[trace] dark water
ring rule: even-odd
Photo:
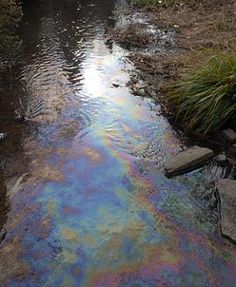
[[[217,205],[213,187],[209,182],[209,171],[208,167],[171,180],[166,178],[162,171],[164,162],[173,154],[181,149],[182,143],[165,119],[159,114],[159,108],[150,100],[132,96],[126,85],[129,80],[129,71],[134,67],[123,58],[126,52],[114,43],[106,43],[104,35],[107,25],[113,24],[109,18],[119,1],[50,1],[25,6],[25,16],[20,32],[24,45],[20,62],[15,69],[1,75],[0,100],[0,130],[1,134],[0,145],[0,228],[4,227],[7,233],[0,246],[0,286],[54,286],[133,287],[186,286],[233,287],[236,279],[235,249],[222,239],[219,231]],[[22,115],[27,119],[23,122]]]

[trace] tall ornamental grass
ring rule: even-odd
[[[190,128],[195,130],[200,133],[204,134],[210,134],[222,128],[228,121],[236,116],[236,52],[227,53],[223,52],[215,52],[215,54],[205,63],[193,72],[185,75],[179,82],[171,85],[167,88],[169,97],[169,103],[173,106],[176,113],[176,119],[180,121]]]

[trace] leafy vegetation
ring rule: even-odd
[[[176,114],[176,118],[187,124],[189,128],[194,129],[201,133],[206,134],[219,130],[224,124],[236,114],[236,53],[234,52],[228,53],[220,51],[216,51],[210,60],[199,68],[192,72],[183,76],[181,80],[173,84],[168,88],[169,94],[169,101],[175,108]]]

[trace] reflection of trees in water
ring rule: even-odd
[[[9,67],[4,70],[4,72],[0,73],[0,125],[5,121],[13,118],[15,109],[18,107],[19,103],[19,97],[23,92],[23,88],[19,80],[19,70],[17,66],[13,67],[15,68],[9,68]]]
[[[67,85],[68,81],[73,82],[75,76],[77,85],[80,77],[81,64],[84,60],[86,51],[92,44],[96,35],[104,35],[106,22],[115,6],[116,1],[108,0],[103,0],[99,1],[93,0],[83,0],[79,1],[71,0],[53,0],[41,2],[25,2],[24,9],[24,22],[22,26],[21,32],[24,43],[24,58],[25,66],[29,65],[30,69],[24,72],[24,82],[30,98],[34,97],[37,90],[38,96],[43,88],[53,81],[53,86],[62,82],[63,88]],[[66,72],[62,78],[58,73],[65,68],[69,68],[70,72]],[[51,80],[45,83],[45,74],[42,69],[46,72],[47,76]],[[36,80],[42,84],[37,83],[38,89],[34,86]],[[33,58],[29,55],[34,55]]]
[[[116,3],[121,1],[109,0],[83,0],[79,1],[73,0],[52,0],[39,3],[33,2],[29,2],[24,7],[24,14],[25,22],[31,23],[30,28],[28,24],[22,32],[26,49],[32,49],[33,42],[38,41],[39,35],[42,31],[41,31],[43,20],[45,23],[45,18],[53,20],[55,32],[59,38],[62,50],[65,52],[65,56],[69,57],[69,61],[75,55],[70,55],[72,51],[76,51],[79,47],[81,38],[87,42],[96,34],[100,31],[104,30],[104,24],[111,15]],[[43,30],[44,34],[46,35],[48,31]],[[48,30],[49,34],[52,32]]]
[[[19,107],[19,97],[24,105],[27,106],[29,101],[39,94],[41,85],[35,82],[35,75],[39,72],[38,81],[45,86],[45,72],[49,73],[53,82],[48,81],[50,85],[53,83],[58,86],[64,78],[60,75],[56,75],[55,70],[57,66],[64,68],[65,63],[74,65],[79,70],[80,68],[79,61],[83,61],[84,47],[79,45],[84,42],[88,45],[93,42],[95,35],[103,35],[107,19],[111,15],[116,1],[108,0],[85,0],[79,1],[63,0],[49,0],[47,1],[25,1],[23,6],[24,12],[24,20],[20,28],[20,36],[24,43],[24,47],[21,51],[22,64],[13,69],[9,68],[3,73],[0,74],[0,132],[7,132],[7,138],[0,141],[0,159],[6,178],[17,178],[27,170],[30,161],[25,152],[25,141],[32,136],[32,132],[35,128],[32,122],[22,123],[18,122],[15,117],[15,112]],[[6,188],[3,173],[0,168],[0,231],[5,222],[8,209],[9,209],[6,197]],[[75,52],[81,50],[81,56],[75,57]],[[68,92],[65,88],[67,81],[63,85],[63,92]],[[74,63],[75,58],[79,62]],[[43,59],[46,60],[43,66]],[[48,56],[50,61],[46,61]],[[78,70],[73,73],[79,73]]]
[[[7,0],[0,0],[0,53],[1,57],[0,59],[2,63],[1,66],[3,65],[3,61],[9,59],[7,60],[12,59],[16,55],[18,51],[20,46],[20,42],[19,38],[16,34],[16,29],[18,26],[19,21],[21,20],[22,14],[21,6],[17,5],[18,1],[12,0],[11,1]]]
[[[24,42],[24,50],[22,50],[21,57],[25,67],[27,64],[32,65],[32,55],[36,54],[36,57],[41,57],[42,51],[47,52],[51,51],[42,47],[43,44],[54,47],[53,51],[58,50],[51,56],[60,58],[53,60],[61,62],[61,65],[67,64],[76,68],[73,74],[80,75],[80,63],[83,63],[84,55],[85,45],[89,46],[93,42],[94,36],[104,34],[106,23],[104,24],[112,13],[112,11],[117,3],[121,2],[121,0],[114,1],[110,0],[83,0],[79,1],[75,0],[59,0],[37,1],[25,0],[23,6],[24,20],[20,28],[20,35]],[[21,67],[14,67],[14,69],[8,69],[4,74],[0,75],[0,119],[3,125],[6,123],[6,119],[12,119],[16,116],[15,112],[19,107],[20,100],[26,107],[31,100],[31,91],[26,94],[22,85],[27,89],[31,82],[26,79],[20,81]],[[16,27],[20,14],[20,9],[13,5],[11,12],[11,18],[12,27]],[[14,3],[14,1],[0,0],[0,9],[2,3]],[[0,29],[2,24],[0,19]],[[9,27],[9,31],[14,32]],[[0,125],[0,132],[2,132]]]

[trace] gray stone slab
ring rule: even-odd
[[[227,179],[223,179],[218,181],[217,185],[217,189],[219,193],[220,201],[221,223],[221,230],[223,234],[231,239],[236,242],[236,180]]]
[[[225,129],[227,130],[223,130],[223,133],[226,139],[232,143],[235,143],[236,141],[236,132],[234,130],[230,129]]]
[[[213,151],[207,148],[203,148],[198,146],[195,146],[191,148],[178,154],[174,157],[168,162],[167,163],[165,167],[166,175],[169,176],[178,175],[195,169],[201,166],[213,157],[214,154]]]

